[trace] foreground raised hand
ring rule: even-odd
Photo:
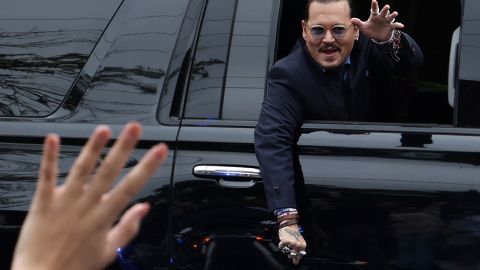
[[[102,162],[99,168],[95,169],[101,153],[111,136],[111,130],[106,126],[98,126],[93,133],[72,167],[65,183],[57,188],[58,158],[60,140],[58,136],[51,134],[46,137],[37,188],[30,210],[24,223],[17,244],[11,270],[42,269],[54,270],[61,269],[102,269],[115,259],[116,249],[125,245],[137,234],[142,219],[149,210],[149,205],[145,203],[137,204],[126,211],[117,224],[113,226],[119,215],[165,159],[169,150],[165,144],[154,146],[130,172],[112,190],[111,185],[120,173],[141,135],[141,126],[137,123],[131,123],[126,125],[116,142]]]

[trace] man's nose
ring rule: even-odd
[[[323,37],[323,42],[328,43],[333,43],[335,40],[334,36],[332,34],[331,30],[326,30],[324,38]]]

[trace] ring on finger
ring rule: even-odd
[[[285,254],[289,254],[291,252],[291,248],[287,246],[284,246],[281,250],[281,252]]]
[[[376,16],[380,14],[379,10],[378,9],[375,11],[374,12],[371,8],[370,10],[371,14],[374,16]]]
[[[307,254],[307,252],[303,250],[301,250],[297,255],[297,257],[301,258],[302,257],[306,256]]]
[[[297,253],[291,252],[293,253],[291,253],[286,256],[290,259],[294,259],[293,258],[297,257]]]

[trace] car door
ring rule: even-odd
[[[428,72],[419,71],[415,84],[417,88],[407,117],[398,123],[385,122],[367,123],[340,122],[334,123],[311,122],[304,124],[299,143],[302,167],[305,180],[306,201],[301,214],[310,255],[338,260],[368,269],[455,269],[478,266],[479,239],[478,234],[478,218],[480,213],[478,181],[479,177],[480,141],[478,106],[472,106],[478,91],[478,69],[472,68],[479,60],[475,42],[478,31],[473,26],[477,21],[478,2],[465,1],[460,45],[459,76],[457,102],[449,117],[441,118],[428,112],[429,108],[436,112],[449,113],[445,106],[436,106],[440,97],[444,98],[441,104],[446,104],[446,78],[429,77]],[[425,22],[418,20],[416,32],[424,36],[418,40],[426,55],[433,54],[428,42],[420,42],[428,39],[429,32],[419,30]],[[449,13],[461,10],[446,8],[460,4],[450,2],[443,7],[437,7],[437,13]],[[405,3],[413,14],[422,12],[422,6]],[[426,56],[424,65],[431,66],[434,59]],[[385,85],[385,92],[391,90]]]
[[[271,213],[267,210],[253,144],[253,132],[263,98],[267,71],[271,53],[268,49],[270,44],[274,9],[278,7],[278,1],[232,0],[210,0],[205,7],[202,24],[198,34],[189,75],[183,115],[178,140],[173,181],[173,251],[172,258],[177,269],[281,269],[272,252],[270,242],[273,225]]]
[[[461,104],[452,111],[447,106],[447,87],[435,80],[434,71],[420,74],[421,79],[391,86],[400,91],[411,82],[420,83],[420,90],[416,95],[409,112],[396,122],[355,123],[351,122],[308,122],[304,124],[299,142],[300,156],[305,182],[305,191],[300,208],[304,233],[308,246],[308,256],[301,261],[306,269],[418,269],[455,268],[478,264],[478,243],[477,222],[479,210],[478,182],[480,153],[480,129],[463,127],[453,120],[453,114],[461,110]],[[183,269],[287,269],[292,265],[275,248],[274,221],[267,209],[253,147],[253,131],[263,95],[265,76],[281,40],[276,29],[283,23],[283,15],[292,11],[287,4],[295,1],[274,1],[270,3],[253,5],[250,1],[209,1],[205,9],[189,74],[181,127],[178,139],[173,183],[172,246],[172,260],[175,267]],[[430,114],[425,103],[440,100],[433,110],[443,115]],[[424,5],[416,6],[411,2],[404,11],[421,12]],[[245,34],[240,30],[250,22],[256,22]],[[269,42],[255,43],[270,34]],[[429,50],[435,46],[425,41],[424,46]],[[234,46],[248,40],[241,48]],[[257,32],[268,27],[271,31]],[[447,5],[438,9],[447,11]],[[267,21],[272,24],[264,28]]]
[[[476,263],[478,258],[473,250],[478,250],[477,220],[480,209],[478,204],[479,196],[477,183],[480,171],[478,164],[480,149],[480,131],[453,128],[388,126],[379,124],[351,124],[327,125],[310,123],[305,125],[299,144],[306,191],[306,204],[301,215],[309,249],[311,255],[330,258],[349,263],[361,263],[369,269],[386,269],[390,267],[424,269],[440,266],[458,267],[464,263]]]
[[[5,4],[1,11],[2,37],[0,72],[0,115],[0,269],[8,269],[19,230],[30,204],[35,189],[44,136],[49,133],[57,133],[62,139],[59,167],[59,183],[63,183],[73,162],[96,125],[105,124],[112,128],[114,140],[126,122],[137,121],[143,125],[142,137],[120,175],[124,175],[139,161],[149,148],[160,142],[166,142],[171,149],[163,167],[155,173],[132,203],[143,201],[151,203],[151,210],[144,220],[139,234],[130,245],[117,250],[118,256],[117,265],[125,268],[168,269],[170,264],[169,241],[169,227],[171,180],[176,140],[180,122],[169,114],[172,105],[169,87],[177,85],[179,80],[177,69],[181,64],[177,56],[184,55],[189,45],[189,37],[196,28],[196,21],[190,22],[198,9],[187,0],[147,1],[89,1],[70,3],[54,0],[42,2],[23,0]],[[109,143],[99,160],[99,164],[111,145]]]

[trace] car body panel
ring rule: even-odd
[[[254,153],[254,129],[265,91],[267,71],[273,64],[280,37],[280,28],[285,1],[273,0],[259,2],[254,0],[217,1],[191,0],[109,0],[107,10],[97,10],[103,19],[90,38],[65,42],[81,51],[73,69],[69,64],[71,52],[54,58],[62,75],[52,80],[62,80],[62,92],[53,93],[55,102],[48,103],[49,97],[31,99],[24,104],[26,109],[41,104],[37,110],[3,110],[0,124],[0,269],[7,269],[18,233],[34,192],[44,136],[52,131],[62,137],[59,183],[63,182],[74,159],[97,124],[111,125],[115,138],[125,122],[138,121],[144,126],[142,139],[126,165],[123,174],[137,162],[148,148],[161,141],[166,142],[171,150],[164,167],[156,173],[134,201],[149,201],[153,208],[142,224],[140,235],[129,245],[118,250],[117,268],[131,269],[294,269],[289,259],[278,251],[275,219],[266,204],[262,180],[258,175],[259,166]],[[477,70],[473,68],[479,57],[476,47],[476,0],[465,0],[465,7],[470,11],[463,19],[468,21],[461,33],[458,83],[454,124],[310,122],[304,124],[298,146],[305,181],[298,194],[301,223],[308,245],[308,256],[302,260],[301,269],[455,269],[478,266],[479,234],[480,142]],[[14,72],[28,73],[33,78],[29,85],[49,86],[43,79],[35,80],[36,73],[45,73],[45,66],[23,65],[31,71],[13,69],[0,63],[1,74],[8,78]],[[8,43],[9,49],[21,56],[18,61],[29,62],[18,52],[29,51],[39,38],[43,43],[49,36],[40,36],[32,29],[22,44]],[[238,176],[236,169],[251,170],[251,174]],[[45,59],[61,39],[54,47],[41,49]],[[420,1],[408,6],[417,13]],[[211,166],[224,169],[209,175]],[[16,19],[12,17],[1,17],[0,22]],[[2,88],[2,101],[9,92]],[[31,29],[32,21],[20,27]],[[62,1],[48,0],[51,5]],[[25,0],[17,5],[27,5]],[[435,55],[435,50],[425,55]]]

